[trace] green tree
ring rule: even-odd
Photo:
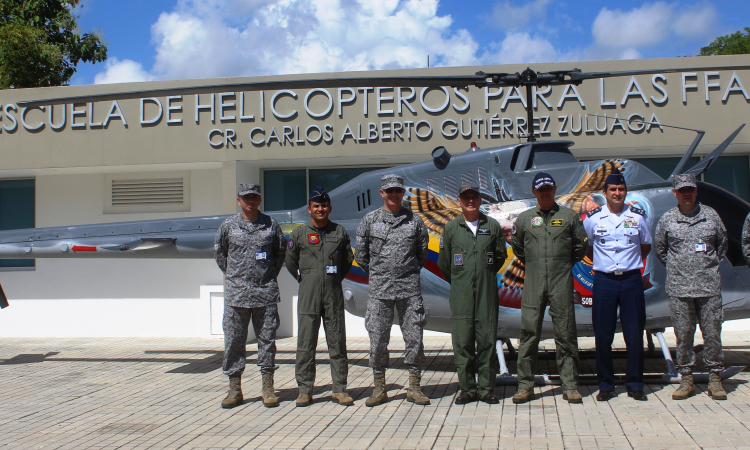
[[[712,43],[707,46],[700,49],[700,56],[721,55],[750,54],[750,27],[744,27],[745,33],[743,34],[741,30],[734,33],[716,38]]]
[[[0,89],[66,85],[75,72],[78,62],[101,62],[107,59],[107,48],[99,32],[81,34],[72,11],[82,0],[0,0]]]

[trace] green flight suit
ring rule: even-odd
[[[513,232],[512,247],[516,257],[526,266],[522,299],[522,318],[520,339],[518,351],[518,389],[533,389],[537,365],[538,350],[545,308],[549,301],[549,311],[554,327],[558,369],[565,390],[577,389],[579,362],[576,325],[573,298],[574,284],[571,270],[574,264],[583,259],[588,248],[587,236],[578,214],[568,208],[556,204],[546,218],[538,206],[520,214],[517,218]]]
[[[316,370],[315,355],[320,324],[322,319],[328,347],[332,375],[333,393],[344,392],[347,384],[348,364],[346,345],[345,314],[342,281],[351,268],[353,257],[348,234],[342,226],[329,221],[321,236],[310,220],[309,221],[291,232],[286,255],[286,264],[288,271],[300,282],[297,307],[298,321],[298,339],[295,368],[295,373],[300,393],[312,395]],[[331,273],[330,267],[335,267],[335,273]]]
[[[476,235],[469,229],[463,216],[456,217],[445,226],[437,265],[450,284],[451,330],[455,363],[461,390],[481,398],[494,390],[497,365],[495,350],[497,335],[499,305],[497,275],[507,256],[506,246],[501,227],[496,220],[480,214]]]

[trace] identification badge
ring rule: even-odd
[[[337,266],[335,265],[327,265],[326,268],[326,273],[329,274],[336,274],[337,272]]]
[[[454,254],[454,265],[457,266],[462,266],[463,264],[463,255],[461,254]]]
[[[443,237],[440,237],[439,242],[439,248],[443,249]]]
[[[477,228],[477,235],[489,235],[491,234],[490,229],[483,229],[479,228],[478,230]]]
[[[532,227],[540,227],[543,225],[543,221],[542,217],[538,216],[536,216],[531,219],[531,223]]]
[[[559,227],[563,226],[563,219],[553,219],[552,221],[551,219],[550,225],[555,227]]]
[[[487,252],[487,264],[489,265],[493,265],[494,263],[494,253],[492,252]]]
[[[706,252],[707,250],[707,244],[705,243],[696,243],[695,246],[695,252]]]
[[[325,242],[327,242],[336,243],[338,239],[337,236],[333,235],[325,235]]]
[[[255,255],[255,259],[258,260],[266,260],[267,258],[267,253],[265,252],[256,252]]]
[[[308,241],[308,243],[312,245],[316,245],[320,243],[320,240],[318,234],[309,234],[307,235]]]

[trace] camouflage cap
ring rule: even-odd
[[[675,190],[677,190],[683,187],[697,187],[695,174],[688,173],[690,174],[681,174],[673,176],[673,186]]]
[[[260,189],[260,185],[256,184],[239,184],[237,194],[238,198],[239,197],[250,194],[254,194],[261,195]]]
[[[404,189],[403,177],[395,174],[386,174],[381,177],[381,189],[385,190],[391,188],[399,188]]]
[[[480,190],[479,186],[472,182],[468,182],[461,185],[459,189],[459,196],[464,193],[466,192],[470,192],[472,191],[477,193],[481,193]]]

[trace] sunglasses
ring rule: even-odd
[[[695,191],[695,187],[683,187],[677,190],[680,193],[686,193],[693,192]]]
[[[390,194],[393,193],[397,193],[399,194],[404,192],[404,189],[400,188],[387,188],[389,189],[385,189],[385,192]]]

